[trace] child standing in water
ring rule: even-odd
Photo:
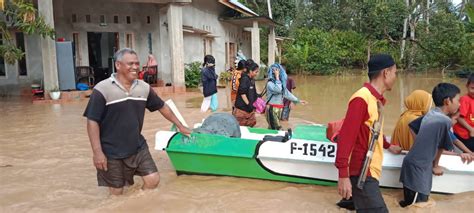
[[[454,132],[456,136],[470,151],[474,151],[474,76],[472,73],[468,79],[466,86],[468,93],[460,98],[460,105],[459,111],[460,115],[457,120],[458,122],[454,126]]]

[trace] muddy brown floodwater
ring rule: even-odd
[[[81,116],[88,101],[73,102],[62,104],[33,104],[28,100],[14,97],[0,99],[0,212],[187,212],[215,212],[219,211],[242,212],[265,212],[269,211],[288,212],[346,212],[334,205],[339,199],[336,187],[329,187],[230,177],[198,176],[177,176],[165,152],[150,150],[160,170],[161,182],[158,189],[150,191],[140,191],[141,181],[137,178],[136,184],[126,189],[125,196],[109,197],[107,189],[97,187],[95,168],[92,163],[92,155],[85,127],[85,118]],[[297,123],[313,122],[323,124],[343,117],[351,94],[359,88],[366,79],[366,76],[342,76],[330,77],[308,76],[295,76],[297,87],[294,94],[310,103],[305,106],[298,106],[292,111],[290,121],[284,126],[292,126]],[[385,133],[390,136],[395,123],[403,109],[403,98],[416,89],[423,89],[431,93],[433,86],[442,81],[456,83],[465,94],[464,79],[446,79],[428,74],[404,76],[400,75],[394,89],[385,95],[388,100],[388,104],[385,109]],[[409,212],[472,212],[474,208],[474,192],[453,195],[434,194],[428,207],[410,207]],[[185,94],[164,96],[163,99],[172,98],[188,122],[192,124],[200,121],[208,115],[198,112],[202,98],[200,92],[189,92]],[[159,130],[169,129],[170,125],[160,114],[147,112],[142,133],[148,141],[149,147],[154,147],[154,134]],[[402,197],[402,190],[390,189],[382,189],[383,195],[391,212],[406,212],[396,204]],[[220,111],[230,111],[229,89],[219,89]],[[258,127],[266,127],[264,116],[258,116]],[[264,82],[257,82],[258,89],[263,88]]]

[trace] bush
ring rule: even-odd
[[[464,25],[458,21],[456,16],[450,13],[440,12],[432,16],[430,27],[429,25],[429,33],[425,32],[422,29],[427,25],[420,25],[419,35],[421,48],[420,53],[417,58],[417,62],[423,65],[423,67],[430,68],[441,68],[446,69],[459,64],[469,65],[469,63],[472,59],[472,37],[465,32]]]
[[[330,31],[330,32],[314,29],[302,29],[297,31],[294,41],[286,44],[285,49],[284,60],[287,64],[287,68],[298,73],[317,74],[321,75],[334,74],[342,66],[364,66],[366,59],[366,49],[367,43],[364,37],[358,33],[353,31]]]
[[[230,71],[223,71],[225,72],[221,72],[219,75],[219,80],[224,81],[230,81],[232,76],[232,72]]]
[[[185,64],[185,84],[186,88],[196,88],[199,86],[201,79],[201,74],[200,76],[201,68],[200,70],[201,64],[200,62],[191,62],[193,63]]]

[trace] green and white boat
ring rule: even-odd
[[[241,138],[233,138],[220,135],[193,133],[190,138],[172,131],[160,131],[156,133],[156,140],[155,149],[166,151],[178,175],[185,174],[218,175],[252,178],[310,184],[332,186],[337,184],[338,175],[337,170],[334,166],[337,144],[329,141],[326,137],[326,127],[322,125],[297,125],[290,140],[283,142],[274,140],[283,137],[275,137],[269,140],[263,140],[265,136],[284,136],[286,132],[266,129],[244,127],[240,127]],[[474,163],[464,165],[459,156],[443,155],[439,164],[445,168],[444,175],[433,177],[433,192],[446,193],[458,193],[470,191],[474,191]],[[394,155],[385,151],[384,156],[382,177],[379,184],[384,187],[397,188],[403,187],[399,181],[400,170],[404,155]]]

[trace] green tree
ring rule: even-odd
[[[443,11],[433,14],[429,27],[428,25],[429,32],[420,33],[419,37],[422,48],[419,55],[418,61],[424,65],[421,67],[438,68],[442,68],[443,73],[447,69],[456,66],[461,66],[462,63],[469,63],[466,59],[472,58],[472,35],[467,34],[464,28],[464,24],[460,22],[454,14]],[[426,26],[421,25],[420,28],[424,28]]]
[[[5,0],[4,10],[2,12],[3,17],[0,23],[0,32],[3,37],[3,42],[0,46],[0,53],[8,64],[13,64],[24,56],[24,52],[18,48],[16,46],[13,41],[11,33],[12,30],[24,32],[29,35],[36,34],[45,38],[48,37],[54,40],[54,30],[46,24],[45,20],[37,14],[37,11],[31,1],[19,0]]]

